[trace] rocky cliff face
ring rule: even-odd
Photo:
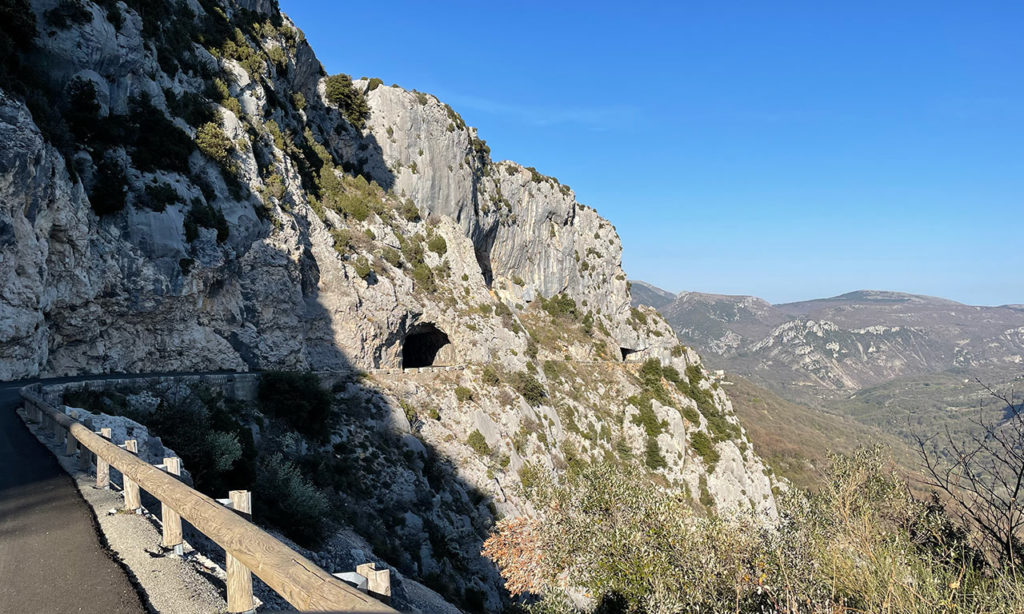
[[[0,42],[17,51],[3,62],[0,86],[0,379],[76,373],[288,369],[371,375],[369,383],[338,388],[336,402],[364,408],[332,442],[350,450],[366,444],[361,433],[386,428],[406,436],[391,465],[375,468],[392,479],[372,495],[381,510],[393,504],[426,506],[412,523],[433,522],[464,549],[498,512],[466,503],[468,488],[431,492],[420,455],[437,449],[476,490],[499,502],[500,513],[525,513],[529,505],[515,493],[525,466],[557,471],[578,462],[645,462],[661,486],[689,492],[695,503],[726,513],[749,511],[773,519],[772,481],[737,423],[727,399],[653,309],[631,307],[616,229],[555,180],[511,162],[492,162],[486,145],[453,109],[427,94],[326,74],[302,36],[271,1],[160,0],[156,1],[19,0],[36,25],[33,37],[25,20],[0,24]],[[478,558],[458,569],[427,547],[395,561],[414,574],[461,573],[454,591],[483,590],[489,607],[500,603],[496,573]],[[400,367],[460,367],[412,374]]]

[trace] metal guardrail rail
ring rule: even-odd
[[[368,595],[362,593],[322,569],[279,540],[215,500],[191,488],[169,473],[140,459],[131,452],[109,441],[48,403],[39,393],[39,385],[22,388],[21,394],[30,415],[56,434],[58,442],[66,441],[66,454],[73,454],[75,447],[84,456],[89,451],[97,456],[97,470],[101,468],[100,460],[122,473],[127,484],[143,489],[224,549],[227,554],[262,580],[297,610],[313,612],[393,613],[397,611]],[[232,609],[232,592],[242,592],[247,588],[233,582],[229,565],[228,597],[229,611],[245,611],[252,608]]]

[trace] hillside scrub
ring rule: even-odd
[[[878,449],[860,450],[849,456],[833,456],[824,487],[814,495],[795,490],[783,499],[781,524],[774,530],[745,517],[728,520],[699,514],[675,495],[652,487],[636,470],[598,463],[565,475],[559,482],[547,475],[534,477],[525,491],[542,516],[500,520],[482,552],[497,564],[511,594],[539,600],[532,611],[575,612],[565,588],[571,586],[590,596],[593,612],[780,612],[795,613],[886,612],[911,614],[941,612],[1020,612],[1024,606],[1024,582],[988,564],[964,531],[935,500],[923,502],[911,497],[907,484],[888,468]]]

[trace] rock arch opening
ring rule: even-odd
[[[415,368],[435,366],[444,363],[446,359],[450,359],[451,342],[447,334],[432,323],[415,324],[407,333],[402,350],[402,368]]]

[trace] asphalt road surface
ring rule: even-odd
[[[101,543],[91,512],[70,478],[61,468],[51,452],[42,446],[28,430],[14,410],[22,404],[17,389],[31,382],[0,383],[0,614],[85,612],[108,613],[142,613],[146,611],[141,598],[122,567],[115,561]]]

